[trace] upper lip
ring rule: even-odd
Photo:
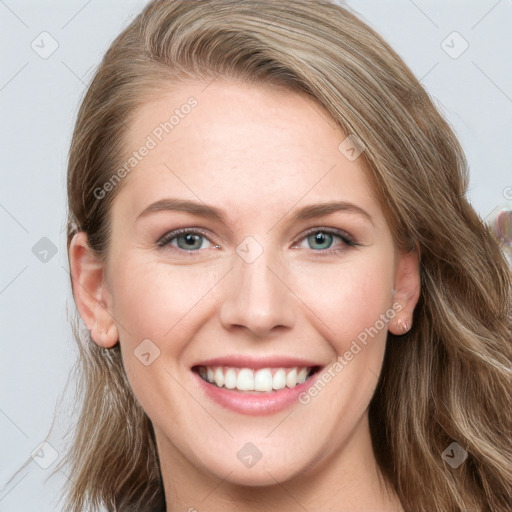
[[[323,364],[309,360],[302,359],[285,356],[277,356],[257,357],[240,354],[232,354],[234,355],[223,356],[204,360],[194,364],[192,367],[206,366],[207,367],[218,367],[222,366],[240,368],[244,368],[257,369],[266,368],[309,367],[321,367]]]

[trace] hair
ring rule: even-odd
[[[396,246],[404,251],[417,250],[420,256],[421,295],[414,312],[412,329],[402,337],[389,334],[381,376],[369,409],[373,448],[381,471],[408,512],[457,511],[511,511],[511,396],[510,391],[511,273],[497,240],[466,199],[468,180],[467,161],[454,132],[403,60],[377,33],[346,8],[328,0],[157,0],[151,1],[111,44],[96,72],[80,106],[70,148],[68,172],[68,248],[75,233],[85,231],[91,248],[101,260],[108,257],[111,207],[122,183],[99,200],[93,191],[104,185],[122,164],[127,130],[137,111],[150,97],[186,82],[222,78],[281,88],[309,96],[326,109],[344,134],[351,134],[364,144],[364,159],[371,183],[393,233]],[[132,392],[123,367],[119,343],[108,351],[93,342],[88,331],[80,331],[77,318],[74,330],[79,349],[76,378],[82,407],[66,462],[71,474],[65,510],[147,510],[164,504],[163,487],[152,424]],[[461,466],[452,470],[441,455],[454,440],[469,454]]]

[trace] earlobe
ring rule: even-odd
[[[86,233],[82,231],[76,234],[70,243],[69,256],[73,295],[79,313],[84,323],[91,332],[92,339],[99,345],[105,348],[110,348],[118,342],[118,333],[116,325],[110,311],[110,297],[104,277],[105,267],[89,246]]]
[[[395,335],[402,335],[408,332],[412,326],[413,313],[419,298],[421,286],[420,281],[420,261],[418,249],[412,251],[398,254],[398,258],[395,275],[395,284],[393,292],[393,303],[400,306],[397,310],[396,316],[389,322],[388,331]]]

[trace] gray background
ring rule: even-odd
[[[0,287],[2,341],[0,403],[0,511],[60,511],[55,499],[66,478],[62,473],[47,479],[62,451],[68,416],[60,416],[49,439],[50,445],[32,461],[31,453],[45,439],[51,425],[56,404],[76,354],[66,311],[74,308],[70,290],[65,238],[65,185],[66,161],[72,129],[78,106],[93,71],[112,40],[146,2],[142,0],[101,2],[97,0],[46,1],[0,0],[0,38],[2,46],[0,84],[2,185],[0,195],[0,225],[2,240]],[[431,94],[459,137],[469,160],[471,175],[470,199],[481,216],[487,218],[499,207],[512,204],[510,149],[512,121],[512,36],[512,0],[449,1],[399,0],[385,2],[374,0],[352,0],[347,3],[391,43]],[[30,461],[10,484],[5,483],[26,460]],[[56,43],[58,47],[50,56],[46,55]]]

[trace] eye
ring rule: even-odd
[[[347,249],[347,247],[353,247],[358,245],[352,237],[343,231],[320,228],[316,228],[308,232],[295,247],[302,248],[311,249],[315,252],[321,253],[318,255],[326,255],[339,253]]]
[[[325,228],[315,228],[307,233],[300,239],[300,243],[294,245],[293,248],[311,249],[319,255],[327,255],[339,253],[350,247],[359,245],[349,234],[342,231]],[[188,253],[200,252],[201,249],[218,248],[221,246],[212,243],[208,237],[199,228],[185,228],[172,231],[166,234],[157,241],[157,246],[163,248],[169,248],[178,252],[182,251]]]
[[[169,247],[176,248],[176,250],[181,250],[189,252],[196,252],[201,249],[205,249],[219,246],[214,246],[212,243],[202,232],[195,229],[186,228],[184,229],[175,230],[166,234],[156,242],[159,247]]]
[[[314,249],[327,249],[331,247],[334,240],[333,234],[325,232],[320,231],[315,233],[308,236],[307,239],[309,246]]]

